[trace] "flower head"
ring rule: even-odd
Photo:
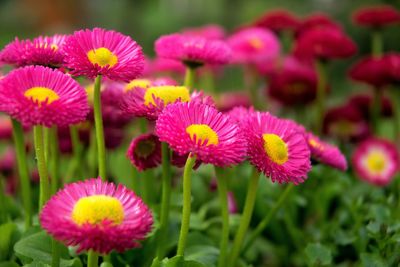
[[[103,75],[113,80],[129,82],[141,75],[144,69],[144,58],[141,47],[133,40],[129,37],[114,31],[109,31],[99,28],[95,28],[92,30],[89,29],[77,31],[67,39],[64,48],[66,66],[71,69],[72,75],[82,75],[90,78],[94,78],[98,75]]]
[[[385,56],[377,58],[377,57],[368,56],[360,60],[354,64],[351,68],[349,72],[350,77],[354,80],[368,84],[375,87],[380,88],[391,83],[392,79],[391,78],[390,69],[388,59],[389,58]]]
[[[143,134],[133,139],[129,147],[127,152],[127,156],[130,160],[133,165],[140,171],[159,166],[161,163],[161,144],[156,135],[152,134]]]
[[[386,26],[392,24],[400,23],[400,12],[393,7],[388,5],[381,5],[375,6],[364,7],[356,11],[353,16],[353,21],[357,24],[362,26],[375,27],[381,27]]]
[[[161,73],[173,74],[182,75],[185,73],[185,65],[180,61],[173,59],[169,59],[161,57],[156,57],[151,63],[150,67],[153,75]]]
[[[178,60],[188,65],[195,66],[206,64],[225,64],[229,62],[231,57],[231,50],[224,41],[216,40],[211,40],[203,37],[181,34],[176,33],[162,36],[155,42],[155,50],[159,58],[164,58]]]
[[[78,83],[69,76],[59,71],[40,66],[30,66],[14,70],[7,75],[4,79],[0,80],[0,110],[8,114],[18,120],[27,125],[43,125],[49,127],[53,125],[64,126],[80,122],[85,119],[89,109],[86,92]]]
[[[49,200],[41,211],[40,218],[40,224],[46,231],[56,239],[68,246],[78,246],[78,252],[91,250],[103,254],[107,254],[114,250],[121,252],[139,245],[138,241],[143,240],[152,228],[153,220],[151,212],[141,199],[123,185],[116,186],[112,183],[104,182],[99,178],[73,183],[67,185]]]
[[[205,163],[210,163],[221,167],[236,164],[242,161],[245,155],[246,147],[244,140],[239,127],[232,123],[229,117],[219,112],[214,107],[196,102],[191,102],[187,103],[176,103],[167,106],[163,111],[156,122],[155,133],[159,136],[160,141],[167,142],[171,148],[181,155],[189,153],[195,156],[199,160]]]
[[[300,21],[295,15],[288,11],[283,9],[281,10],[276,10],[270,11],[264,14],[254,22],[254,26],[259,27],[266,28],[278,33],[287,30],[295,31],[300,24]]]
[[[66,37],[66,35],[55,35],[53,36],[40,36],[32,40],[20,40],[17,38],[12,42],[7,45],[0,53],[0,62],[17,66],[38,65],[57,67],[64,63],[64,56],[62,52]]]
[[[400,164],[399,153],[395,145],[387,140],[383,139],[373,138],[366,140],[359,145],[354,152],[352,158],[352,163],[358,176],[362,179],[373,184],[383,186],[390,183],[395,174],[399,169]]]
[[[298,28],[297,27],[296,36],[297,38],[309,30],[311,30],[317,28],[323,29],[326,28],[331,28],[339,30],[341,30],[341,26],[326,14],[324,13],[318,12],[310,15],[306,17]]]
[[[316,58],[326,60],[330,59],[345,58],[352,56],[356,51],[357,49],[355,44],[345,33],[338,29],[330,27],[325,27],[323,28],[315,28],[308,30],[297,39],[294,51],[295,55],[301,58],[308,59]]]
[[[182,33],[185,35],[194,36],[204,37],[204,38],[212,40],[220,40],[224,39],[225,35],[225,31],[224,28],[219,25],[213,24],[208,24],[210,25],[205,25],[200,27],[192,28],[187,28],[183,29]]]
[[[246,28],[236,33],[229,37],[227,41],[233,52],[233,62],[241,64],[255,64],[271,59],[275,58],[279,55],[280,49],[280,44],[278,39],[272,31],[266,29],[254,27],[255,28]]]
[[[312,158],[322,163],[337,169],[344,171],[347,169],[347,162],[345,157],[337,147],[333,145],[320,140],[319,138],[311,133],[307,133],[306,136],[307,142],[311,151]]]
[[[247,120],[243,130],[245,134],[245,138],[248,144],[248,154],[250,162],[260,171],[262,172],[274,182],[283,183],[291,182],[295,184],[301,183],[307,178],[307,174],[311,168],[310,157],[310,151],[303,133],[299,128],[290,121],[280,119],[268,113],[264,113],[256,112]]]

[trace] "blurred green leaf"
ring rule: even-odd
[[[7,261],[5,262],[0,262],[0,267],[18,267],[20,266],[16,263],[11,261]]]
[[[379,255],[375,254],[362,253],[360,257],[364,267],[386,267],[388,266],[385,262]]]
[[[329,265],[332,261],[332,257],[330,249],[325,246],[320,244],[321,243],[311,243],[313,244],[308,244],[306,248],[305,247],[305,252],[311,264]]]
[[[0,260],[6,260],[8,256],[12,246],[11,242],[13,233],[15,232],[17,228],[15,224],[10,222],[11,223],[7,223],[0,225]]]

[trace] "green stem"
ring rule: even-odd
[[[186,71],[185,75],[184,86],[186,86],[189,90],[193,88],[194,84],[195,76],[195,72],[196,68],[188,66],[186,66]]]
[[[127,184],[133,191],[138,192],[140,191],[139,183],[138,178],[138,172],[135,166],[131,166],[131,175],[130,180]]]
[[[285,54],[290,54],[291,50],[292,50],[293,36],[293,32],[290,30],[283,30],[281,34],[281,40],[283,48]]]
[[[43,133],[44,149],[45,161],[48,162],[50,151],[50,128],[44,127],[43,129]]]
[[[39,125],[35,126],[34,127],[34,142],[36,155],[37,165],[38,170],[40,179],[40,189],[39,206],[39,210],[42,210],[41,209],[50,196],[50,185],[49,183],[47,165],[45,159],[45,155],[43,137],[43,126]]]
[[[382,56],[383,50],[383,41],[382,37],[381,32],[379,29],[377,29],[372,32],[371,48],[372,52],[371,50],[373,56],[378,58]]]
[[[1,173],[0,175],[0,203],[2,203],[2,205],[0,205],[0,224],[2,224],[6,222],[7,218],[7,211],[5,193],[4,187],[3,182],[4,184],[5,178]]]
[[[60,254],[61,244],[60,244],[54,239],[52,239],[52,261],[51,266],[54,267],[59,267],[60,265]]]
[[[240,222],[238,230],[235,237],[233,245],[232,250],[229,257],[227,266],[231,266],[232,267],[236,266],[236,262],[240,252],[244,239],[246,233],[249,226],[254,207],[256,198],[256,193],[257,191],[260,174],[256,169],[254,169],[249,181],[249,182],[243,213]]]
[[[189,154],[189,155],[185,164],[183,178],[183,202],[182,219],[177,251],[177,256],[184,256],[184,253],[186,245],[187,237],[189,230],[190,221],[191,205],[191,179],[192,169],[195,163],[196,159],[195,155]]]
[[[80,141],[79,133],[78,129],[76,125],[71,125],[69,129],[70,131],[71,140],[73,153],[73,159],[72,157],[73,164],[73,168],[71,171],[70,175],[72,176],[76,175],[79,176],[81,175],[80,168],[81,164],[80,163],[82,159],[83,149],[82,145]]]
[[[381,111],[381,105],[383,94],[382,88],[373,88],[374,90],[373,102],[371,106],[371,120],[373,132],[378,135],[380,117]]]
[[[53,126],[50,130],[49,135],[50,133],[49,139],[50,137],[49,144],[50,148],[51,176],[52,179],[51,184],[51,190],[52,194],[56,193],[60,185],[59,172],[59,148],[57,131],[57,127]]]
[[[152,201],[153,192],[154,186],[153,179],[153,175],[154,173],[152,169],[148,169],[143,172],[142,187],[142,197],[144,202],[148,205],[150,205]]]
[[[326,80],[326,72],[324,63],[319,60],[317,60],[315,64],[316,68],[318,81],[317,86],[316,107],[316,114],[317,118],[315,128],[315,133],[319,136],[322,132],[324,116],[325,116],[326,88],[327,81]]]
[[[276,213],[281,207],[294,187],[294,184],[289,184],[286,188],[285,190],[280,196],[278,200],[274,205],[269,211],[263,219],[257,226],[253,232],[251,234],[246,244],[245,245],[242,253],[244,254],[251,246],[256,239],[263,231],[268,225],[271,220],[275,215]]]
[[[24,139],[22,126],[19,122],[14,119],[12,119],[13,138],[14,140],[16,155],[17,159],[18,171],[20,179],[22,198],[24,208],[25,216],[25,230],[32,225],[32,218],[31,189],[30,182],[29,173],[26,156],[26,152]]]
[[[218,267],[226,267],[226,260],[227,250],[229,239],[229,219],[228,196],[228,183],[225,171],[223,168],[215,167],[216,176],[217,178],[219,198],[221,206],[222,230],[221,234],[220,247],[220,251],[218,263]]]
[[[87,267],[98,267],[98,254],[92,250],[91,249],[88,253],[88,260]]]
[[[97,147],[98,165],[98,174],[103,180],[107,180],[106,163],[105,144],[104,135],[103,122],[101,104],[101,90],[100,92],[101,84],[101,75],[98,75],[95,80],[94,91],[94,116],[96,136]]]
[[[164,256],[164,244],[167,237],[169,220],[170,199],[171,193],[171,179],[170,156],[170,151],[167,143],[162,142],[162,195],[160,215],[160,226],[159,230],[157,254],[158,259],[162,259]]]
[[[393,115],[394,124],[393,122],[394,128],[394,139],[398,144],[400,147],[400,141],[399,143],[400,137],[400,89],[392,87],[390,92],[391,92],[392,97],[391,97],[394,109],[394,117]]]

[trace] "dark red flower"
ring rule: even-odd
[[[381,27],[386,26],[391,24],[400,23],[400,12],[393,7],[388,5],[380,5],[377,6],[364,7],[355,11],[353,15],[353,19],[354,23],[362,26],[377,27]]]
[[[254,26],[259,27],[267,28],[273,31],[278,33],[282,31],[287,30],[295,31],[300,24],[300,20],[292,13],[286,10],[274,10],[268,12],[264,14],[256,20],[253,24]]]
[[[355,43],[345,33],[340,30],[330,27],[325,28],[317,28],[311,29],[305,32],[297,39],[294,51],[295,55],[301,58],[307,59],[311,59],[316,58],[324,60],[340,58],[346,58],[351,56],[355,53],[357,49]]]
[[[316,96],[317,80],[316,74],[313,68],[300,62],[293,58],[288,58],[282,61],[282,65],[276,69],[271,75],[269,81],[269,85],[267,90],[270,96],[274,99],[285,105],[307,104],[314,100]]]
[[[385,55],[386,59],[387,67],[389,71],[389,74],[391,82],[396,84],[400,83],[400,53],[389,53]]]
[[[296,34],[297,37],[309,30],[311,30],[317,28],[332,28],[336,29],[341,30],[341,26],[327,15],[323,13],[318,12],[310,15],[306,17],[302,23],[301,23],[297,29]]]
[[[369,119],[370,115],[370,111],[373,100],[372,96],[367,94],[356,94],[358,95],[353,95],[348,101],[349,104],[358,108],[366,119]],[[393,115],[393,107],[391,101],[387,97],[383,97],[382,99],[381,106],[381,115],[387,117],[389,117]]]
[[[329,110],[325,114],[323,130],[325,134],[336,137],[344,141],[354,141],[354,142],[362,140],[370,135],[370,130],[368,126],[368,123],[363,115],[360,110],[356,107],[352,105],[347,104],[345,105],[336,107]]]
[[[354,80],[361,82],[366,83],[375,87],[381,87],[386,85],[391,82],[390,77],[390,71],[388,67],[387,57],[384,56],[379,58],[370,56],[368,56],[355,63],[351,68],[349,72],[350,77]]]

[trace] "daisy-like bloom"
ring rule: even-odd
[[[352,158],[352,164],[354,167],[356,174],[362,179],[375,185],[382,186],[389,184],[396,173],[399,169],[400,164],[399,159],[399,153],[395,145],[388,140],[375,138],[367,139],[359,145],[354,152]]]
[[[307,133],[306,136],[307,142],[311,151],[311,157],[317,161],[337,169],[344,171],[347,169],[347,162],[345,157],[337,147],[333,145],[320,140],[319,138],[311,133]]]
[[[7,140],[11,139],[12,135],[12,125],[10,117],[2,114],[0,114],[0,139],[4,139]]]
[[[203,37],[207,39],[216,40],[221,40],[225,38],[225,32],[224,28],[219,25],[213,24],[209,24],[200,27],[192,28],[186,28],[182,30],[182,33],[186,35]]]
[[[264,14],[253,23],[254,26],[259,27],[266,28],[271,30],[277,33],[287,30],[291,31],[295,31],[300,24],[300,20],[296,16],[290,12],[286,10],[274,10],[268,12]]]
[[[239,127],[233,123],[228,116],[221,113],[211,106],[195,102],[187,103],[175,103],[167,106],[161,114],[156,122],[156,126],[155,131],[157,136],[159,136],[160,141],[168,143],[172,149],[181,155],[190,153],[195,156],[199,160],[205,163],[210,163],[220,167],[229,166],[241,162],[244,158],[246,151],[246,145]]]
[[[374,6],[364,7],[358,10],[354,13],[353,18],[354,23],[362,26],[375,27],[382,27],[393,24],[400,23],[400,12],[393,7],[388,5],[380,5],[378,6]]]
[[[290,121],[280,119],[268,113],[264,113],[256,112],[248,119],[243,127],[243,131],[248,145],[248,154],[250,162],[261,172],[262,172],[274,182],[283,183],[287,183],[291,182],[295,184],[302,183],[307,177],[307,173],[311,170],[310,156],[310,152],[303,132]]]
[[[162,36],[155,41],[155,50],[158,57],[176,60],[180,61],[189,66],[193,67],[200,66],[204,64],[210,64],[219,65],[228,63],[231,58],[231,51],[228,45],[224,41],[216,40],[212,40],[202,37],[176,33]]]
[[[143,134],[133,139],[129,147],[126,155],[130,160],[133,165],[140,171],[159,166],[161,163],[161,144],[156,135],[152,134]]]
[[[143,240],[151,230],[153,222],[152,214],[149,209],[138,196],[121,184],[117,186],[112,183],[104,182],[97,178],[74,183],[68,184],[48,201],[42,210],[40,216],[40,224],[45,230],[57,240],[68,246],[78,246],[78,252],[92,250],[101,254],[107,254],[114,250],[121,252],[139,246],[138,240]]]
[[[103,75],[113,80],[129,82],[142,74],[144,69],[144,58],[141,47],[133,40],[129,37],[118,32],[105,30],[100,28],[95,28],[92,30],[89,29],[77,31],[66,40],[63,51],[65,55],[66,66],[71,69],[71,74],[76,75],[82,75],[90,78],[94,78],[99,75]]]
[[[319,28],[333,28],[339,30],[341,30],[341,26],[326,14],[324,13],[317,12],[306,17],[299,27],[297,29],[296,34],[297,38],[305,32],[312,29]]]
[[[135,87],[135,89],[129,91],[125,94],[124,99],[121,104],[121,108],[128,114],[138,117],[145,117],[150,120],[156,120],[163,109],[168,105],[177,102],[189,102],[187,101],[204,102],[212,106],[213,103],[210,97],[203,97],[203,92],[195,92],[190,95],[188,87],[182,86],[176,86],[166,85],[164,86],[152,86],[145,88]]]
[[[83,121],[88,113],[89,109],[86,92],[76,81],[69,76],[57,70],[40,66],[28,66],[11,71],[4,79],[0,80],[0,110],[8,114],[26,125],[42,125],[49,127],[54,125],[61,126],[65,126]]]
[[[294,58],[288,58],[282,62],[281,66],[278,67],[271,73],[267,89],[267,93],[274,99],[283,104],[288,106],[308,104],[316,99],[317,87],[317,76],[314,69],[310,66],[305,64]]]
[[[229,37],[227,41],[233,52],[233,62],[241,64],[255,64],[271,59],[278,57],[280,50],[280,43],[278,39],[275,34],[271,31],[263,28],[253,27],[255,28],[247,28],[240,31],[236,33]]]
[[[12,42],[7,45],[0,53],[0,62],[4,63],[18,66],[35,65],[39,65],[57,67],[64,63],[64,56],[62,52],[64,43],[65,43],[66,35],[56,35],[52,36],[40,36],[32,40],[20,40],[17,38]]]
[[[341,106],[335,107],[328,110],[325,115],[323,129],[324,134],[338,138],[344,141],[351,141],[356,142],[364,139],[370,135],[370,130],[366,119],[361,111],[354,105],[346,104]]]
[[[173,74],[181,76],[185,73],[185,66],[181,61],[159,57],[156,57],[152,62],[150,68],[151,68],[151,72],[153,75],[164,74]]]
[[[237,92],[225,92],[221,93],[217,99],[217,103],[218,110],[223,111],[221,112],[226,112],[238,106],[249,107],[252,105],[251,101],[249,98],[248,94],[239,91]]]
[[[239,125],[240,126],[255,112],[254,108],[252,106],[248,107],[238,106],[233,108],[227,112],[226,113],[231,119],[234,123]]]
[[[367,56],[354,64],[351,68],[349,72],[349,76],[354,80],[368,84],[375,87],[380,88],[391,83],[391,79],[390,70],[388,62],[388,57],[384,56],[379,58],[371,56]]]
[[[351,56],[355,53],[357,49],[355,43],[345,33],[340,30],[330,27],[325,27],[323,28],[316,28],[308,30],[299,36],[296,42],[294,52],[295,55],[301,58],[308,59],[319,58],[317,59],[325,60],[341,58],[346,58]]]

